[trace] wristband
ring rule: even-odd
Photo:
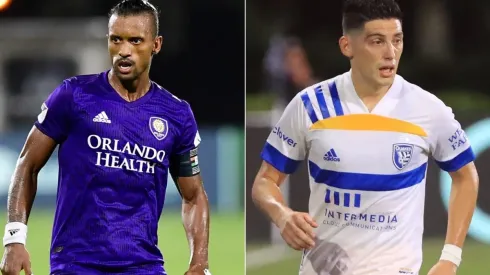
[[[461,248],[451,244],[445,244],[441,255],[440,260],[444,260],[449,261],[453,263],[457,266],[459,267],[460,264],[462,259],[462,250]]]
[[[10,222],[12,223],[8,223],[5,227],[5,232],[3,240],[3,245],[5,246],[9,244],[16,243],[22,244],[24,245],[26,244],[27,234],[27,225],[24,224],[20,222]]]
[[[208,269],[204,269],[204,275],[212,275]]]

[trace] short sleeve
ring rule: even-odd
[[[307,121],[308,117],[301,99],[298,94],[288,105],[277,123],[269,135],[261,154],[262,159],[280,171],[287,174],[291,174],[295,172],[299,165],[304,159],[307,151],[306,146]]]
[[[179,142],[176,145],[175,154],[182,154],[187,153],[196,148],[200,145],[201,139],[198,129],[197,123],[194,117],[191,107],[186,103],[187,108],[185,117],[184,122],[182,125],[181,133]]]
[[[459,122],[456,120],[451,108],[441,103],[443,106],[436,115],[436,119],[433,120],[429,138],[431,143],[432,151],[432,156],[441,169],[448,172],[453,172],[458,170],[475,159],[475,155],[471,147],[470,142]]]
[[[55,140],[58,144],[63,142],[67,137],[69,133],[71,125],[70,120],[72,118],[73,108],[73,93],[68,85],[65,81],[55,89],[41,106],[41,113],[38,115],[37,120],[34,124],[41,132]]]

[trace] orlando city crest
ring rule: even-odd
[[[407,166],[410,162],[412,158],[413,152],[413,147],[415,147],[411,144],[396,143],[398,144],[393,144],[393,148],[392,157],[394,166],[399,170],[401,170]]]
[[[168,132],[168,122],[164,119],[156,117],[151,117],[149,121],[149,127],[152,133],[155,137],[158,140],[162,140],[167,136]]]

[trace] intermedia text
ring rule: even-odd
[[[324,213],[325,219],[323,220],[323,224],[331,226],[344,228],[347,227],[352,227],[369,230],[386,232],[387,231],[392,231],[396,230],[398,222],[398,218],[396,214],[388,213],[380,213],[376,214],[364,213],[352,213],[344,212],[333,210],[326,208]]]
[[[90,148],[96,151],[97,158],[96,163],[97,166],[126,170],[143,173],[154,174],[155,172],[155,166],[158,162],[162,163],[166,155],[165,151],[146,146],[128,142],[122,142],[117,139],[112,139],[101,137],[97,135],[90,135],[87,139],[87,143]],[[126,155],[138,157],[141,159],[126,157]],[[114,153],[125,154],[124,156],[114,154]]]

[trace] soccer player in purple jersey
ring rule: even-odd
[[[1,269],[3,274],[19,274],[22,269],[32,275],[29,256],[25,246],[27,235],[27,223],[36,192],[37,175],[59,143],[59,182],[50,254],[51,274],[61,275],[122,274],[165,274],[163,257],[158,247],[157,227],[164,204],[168,173],[174,178],[183,199],[182,211],[183,223],[192,253],[187,275],[208,275],[209,210],[207,196],[203,188],[197,158],[197,149],[201,139],[189,104],[173,95],[148,78],[152,57],[161,50],[162,37],[158,35],[158,11],[153,5],[141,0],[123,0],[111,10],[108,27],[108,47],[113,66],[111,70],[99,74],[78,76],[63,81],[42,105],[42,111],[28,136],[19,158],[11,183],[8,200],[8,220],[3,241],[5,248]]]

